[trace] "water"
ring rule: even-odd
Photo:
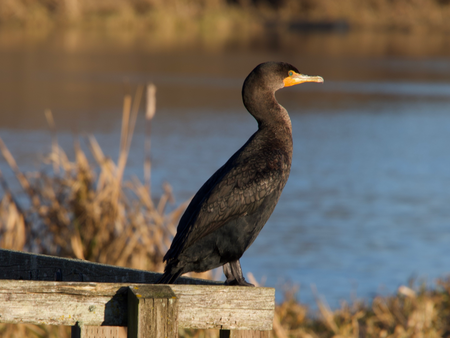
[[[320,35],[308,38],[310,45],[320,46],[294,57],[289,49],[273,50],[225,49],[221,51],[199,50],[160,52],[131,45],[130,50],[114,49],[113,41],[103,47],[66,48],[57,43],[59,37],[50,37],[34,45],[0,45],[0,102],[0,134],[23,170],[37,166],[39,156],[50,149],[50,139],[42,111],[52,107],[58,127],[60,144],[70,152],[74,134],[86,131],[95,133],[104,152],[116,159],[118,153],[122,95],[133,90],[135,84],[153,81],[158,87],[158,105],[152,133],[153,186],[158,194],[163,181],[171,182],[178,203],[190,198],[210,175],[238,149],[256,129],[256,123],[241,105],[240,90],[243,79],[257,63],[271,59],[288,61],[299,66],[306,74],[324,76],[325,84],[307,84],[280,91],[276,96],[290,113],[293,127],[294,151],[291,175],[276,210],[256,241],[241,260],[245,272],[252,272],[257,280],[265,280],[265,285],[278,287],[277,298],[282,299],[280,286],[288,282],[300,285],[300,301],[314,305],[313,284],[332,307],[355,296],[368,300],[376,294],[390,294],[412,277],[432,283],[436,278],[447,276],[450,235],[450,64],[446,55],[411,56],[407,55],[381,56],[368,52],[355,58],[350,52],[324,55],[319,47],[332,38]],[[138,122],[126,174],[142,177],[144,127]],[[9,179],[13,176],[1,159],[0,168]],[[345,43],[345,37],[335,36],[337,40]]]

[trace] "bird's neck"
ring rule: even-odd
[[[243,97],[244,105],[250,113],[258,122],[259,129],[264,129],[268,128],[287,132],[290,136],[292,132],[291,121],[289,115],[286,109],[277,102],[274,93],[260,92],[256,91],[250,92],[244,90]]]

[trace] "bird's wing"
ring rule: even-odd
[[[180,221],[176,235],[169,250],[164,258],[166,260],[176,257],[184,247],[188,247],[193,243],[219,228],[229,221],[254,212],[261,204],[266,196],[270,195],[274,190],[278,189],[283,179],[288,179],[283,177],[285,163],[284,156],[280,151],[272,150],[274,152],[263,157],[253,156],[242,159],[233,157],[206,182],[194,197]]]

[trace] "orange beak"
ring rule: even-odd
[[[291,86],[307,82],[311,82],[322,83],[324,82],[323,78],[319,76],[310,76],[302,74],[297,73],[292,71],[293,74],[287,77],[283,80],[285,88],[286,87]]]

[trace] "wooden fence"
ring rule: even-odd
[[[275,304],[273,288],[232,287],[209,281],[191,278],[180,278],[175,285],[152,285],[160,275],[152,272],[123,268],[79,260],[62,258],[4,250],[0,250],[0,323],[28,323],[72,326],[72,338],[177,337],[179,328],[206,329],[211,328],[220,329],[220,337],[269,337],[272,327]]]

